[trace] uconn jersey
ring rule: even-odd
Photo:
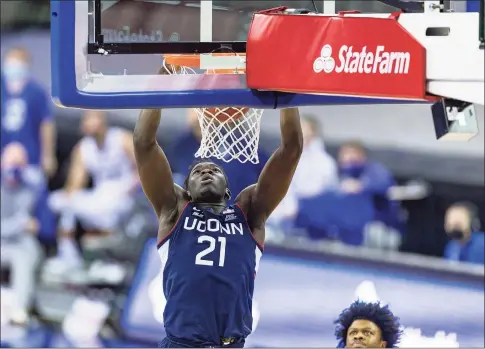
[[[243,212],[237,205],[227,207],[219,215],[209,210],[199,209],[189,202],[169,235],[158,244],[158,251],[161,258],[163,271],[163,291],[167,302],[164,313],[164,323],[167,337],[187,341],[193,344],[202,346],[221,345],[231,340],[240,340],[245,338],[251,333],[252,323],[252,302],[254,283],[263,249],[258,245],[249,228]]]

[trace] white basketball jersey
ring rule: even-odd
[[[123,130],[119,128],[108,128],[103,145],[100,149],[93,137],[86,137],[81,140],[80,146],[80,150],[83,163],[87,170],[91,175],[93,179],[93,183],[95,187],[107,184],[116,184],[129,183],[133,181],[133,174],[132,163],[127,155],[122,143]]]

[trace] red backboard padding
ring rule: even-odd
[[[395,15],[388,18],[378,18],[337,15],[333,16],[311,15],[291,15],[281,13],[281,8],[273,11],[256,13],[250,28],[247,44],[247,83],[249,88],[304,93],[314,93],[393,98],[426,100],[426,49],[399,24]]]

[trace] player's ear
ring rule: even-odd
[[[225,192],[225,196],[226,200],[230,200],[232,195],[230,189],[228,188],[226,188]]]
[[[386,348],[387,346],[387,342],[385,341],[381,341],[380,346],[382,348]]]

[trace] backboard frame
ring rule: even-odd
[[[129,109],[152,108],[184,108],[220,106],[222,104],[267,109],[316,105],[377,104],[430,103],[422,100],[403,101],[384,98],[376,98],[349,96],[305,94],[271,91],[262,91],[244,88],[226,90],[194,89],[179,91],[137,91],[115,92],[84,90],[77,87],[76,56],[82,56],[83,61],[91,56],[85,46],[82,52],[76,44],[76,39],[85,40],[87,47],[88,37],[77,33],[75,20],[76,0],[67,0],[61,1],[51,0],[51,67],[52,83],[51,90],[54,102],[61,107],[97,109]]]

